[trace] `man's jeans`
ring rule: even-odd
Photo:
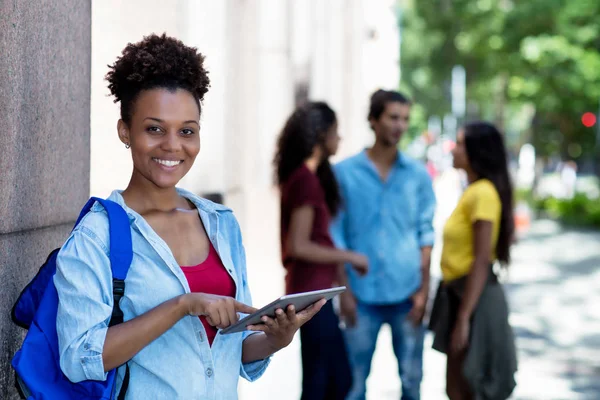
[[[422,377],[424,326],[415,326],[407,317],[412,305],[412,301],[408,300],[399,304],[378,306],[365,304],[359,302],[357,306],[357,322],[355,326],[344,330],[353,372],[353,387],[346,400],[366,400],[366,381],[370,371],[373,354],[375,350],[378,334],[382,325],[386,323],[391,326],[394,352],[398,361],[400,378],[402,383],[402,400],[420,400],[420,385]]]

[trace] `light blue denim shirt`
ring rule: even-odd
[[[96,203],[70,236],[59,252],[54,282],[59,298],[57,321],[61,369],[71,381],[106,380],[102,359],[102,351],[113,307],[112,278],[108,253],[109,245],[108,217],[102,206]],[[216,336],[211,349],[202,323],[197,316],[187,316],[135,355],[129,363],[131,377],[126,399],[236,399],[239,375],[250,381],[260,378],[269,363],[269,359],[242,365],[242,342],[251,332]],[[187,280],[167,245],[140,215],[126,206],[119,191],[114,191],[109,198],[118,203],[125,209],[130,219],[133,245],[133,260],[125,282],[125,292],[120,304],[126,322],[179,295],[191,292]],[[252,304],[247,280],[245,255],[239,225],[230,209],[178,189],[179,193],[194,203],[211,242],[219,254],[223,263],[236,285],[236,299],[242,303]],[[121,366],[118,373],[118,387],[123,379],[125,368]]]
[[[360,252],[368,257],[370,270],[366,276],[360,277],[351,268],[347,268],[351,288],[358,300],[370,304],[392,304],[399,303],[409,298],[421,285],[421,247],[434,245],[434,232],[432,222],[435,209],[435,198],[431,180],[425,168],[418,162],[400,153],[386,181],[381,179],[374,164],[364,151],[335,165],[334,169],[340,188],[343,204],[331,227],[332,237],[337,247]]]

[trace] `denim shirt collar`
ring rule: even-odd
[[[235,266],[231,258],[229,246],[227,240],[221,237],[223,233],[219,230],[219,216],[233,211],[229,208],[202,198],[184,189],[176,188],[178,194],[192,202],[196,207],[203,225],[210,241],[220,257],[226,269],[234,281],[236,288],[236,296],[239,291],[239,282],[235,273]],[[134,210],[127,206],[122,195],[123,190],[114,190],[108,198],[121,206],[126,212],[132,225],[136,227],[142,235],[156,247],[163,250],[158,252],[163,260],[177,277],[186,291],[190,291],[189,285],[166,243],[154,231],[143,217]],[[94,207],[102,208],[100,204],[96,203]]]
[[[394,167],[399,168],[407,165],[407,161],[406,156],[403,155],[401,151],[397,150],[397,157],[394,164]],[[368,153],[368,148],[365,148],[360,154],[359,152],[360,158],[362,162],[371,166],[373,165],[373,161],[369,158]]]
[[[184,189],[176,188],[178,194],[189,200],[194,204],[201,214],[208,214],[218,212],[233,212],[230,208],[204,199]],[[123,190],[114,190],[108,198],[108,199],[117,203],[127,212],[131,222],[142,216],[127,206],[122,195]],[[95,207],[101,207],[98,203]]]

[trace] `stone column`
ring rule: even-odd
[[[34,275],[50,251],[63,243],[79,211],[89,195],[90,119],[91,1],[70,1],[52,2],[48,0],[29,2],[8,0],[0,2],[0,267],[2,291],[0,298],[0,399],[17,399],[10,362],[24,335],[24,331],[10,321],[10,308],[21,290]]]

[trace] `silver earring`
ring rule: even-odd
[[[129,149],[131,147],[129,143],[126,143],[125,145],[126,149]]]

